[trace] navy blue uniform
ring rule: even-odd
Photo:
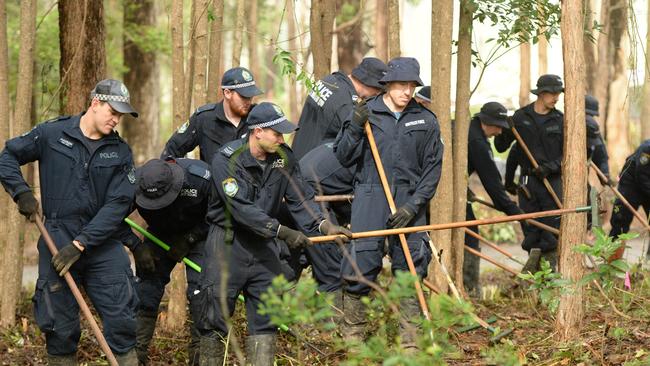
[[[203,105],[196,110],[189,120],[182,125],[178,129],[167,142],[161,156],[161,160],[168,157],[181,158],[198,146],[200,147],[200,159],[206,163],[210,164],[214,155],[222,145],[228,142],[242,137],[247,131],[245,119],[242,119],[236,128],[226,117],[224,112],[223,101],[216,103]]]
[[[353,190],[354,167],[343,167],[337,159],[333,151],[333,143],[329,142],[319,146],[307,153],[299,162],[302,175],[307,183],[311,186],[314,191],[321,195],[333,195],[352,194]],[[334,243],[324,243],[305,248],[308,259],[312,266],[314,277],[319,284],[319,290],[331,292],[341,288],[341,264],[342,256],[339,246]],[[337,224],[345,225],[350,222],[351,217],[350,202],[322,202],[321,209],[328,219]]]
[[[283,272],[279,256],[279,247],[275,240],[280,225],[277,219],[283,198],[298,226],[302,232],[315,232],[323,219],[320,209],[313,201],[313,191],[304,181],[289,146],[281,145],[277,153],[269,154],[263,166],[251,155],[246,138],[227,143],[214,158],[211,168],[213,176],[212,188],[213,193],[208,210],[208,220],[211,226],[205,245],[204,256],[198,289],[192,295],[193,313],[198,315],[194,322],[203,337],[215,332],[225,335],[227,328],[223,318],[222,299],[228,304],[228,313],[232,314],[238,294],[243,291],[246,301],[249,335],[276,333],[277,329],[270,321],[269,316],[259,314],[257,310],[261,301],[260,297],[269,287],[273,278]],[[222,270],[227,271],[226,299],[222,298],[220,291]]]
[[[43,123],[19,137],[8,140],[0,158],[0,179],[7,192],[15,199],[18,194],[30,190],[21,173],[20,166],[38,160],[43,214],[45,218],[45,225],[59,250],[76,239],[86,247],[79,260],[72,265],[70,272],[78,284],[82,285],[103,321],[105,337],[112,350],[120,355],[132,349],[136,342],[135,310],[138,300],[133,284],[133,277],[128,256],[116,230],[129,211],[135,190],[135,174],[130,147],[114,132],[99,140],[95,151],[91,154],[85,146],[86,138],[79,129],[80,115],[72,117],[61,117],[48,123]],[[67,355],[75,352],[80,335],[79,308],[64,279],[58,275],[51,263],[52,256],[41,237],[38,242],[39,258],[39,275],[33,300],[36,323],[46,336],[47,352],[51,355]]]
[[[555,108],[545,115],[539,115],[534,110],[534,102],[515,112],[512,118],[514,125],[536,161],[550,173],[546,178],[561,201],[562,200],[561,171],[561,162],[563,155],[563,114]],[[519,192],[519,206],[526,212],[534,212],[557,209],[555,202],[541,180],[535,174],[531,163],[520,147],[510,150],[521,169],[520,184],[523,188]],[[528,251],[533,248],[539,248],[544,252],[555,250],[557,246],[557,237],[550,233],[539,228],[528,225],[524,230],[525,239],[521,246]],[[496,137],[494,141],[497,151],[504,152],[508,149],[515,138],[511,130],[504,130],[502,134]],[[559,228],[560,217],[547,217],[538,220],[552,227]]]
[[[326,140],[333,140],[337,135],[343,123],[353,111],[353,104],[357,97],[357,93],[349,77],[342,73],[337,71],[318,81],[316,85],[318,92],[311,91],[305,102],[298,124],[300,129],[296,131],[292,144],[292,148],[297,159],[299,160],[310,151],[320,145]]]
[[[609,157],[601,134],[599,130],[599,126],[592,116],[588,115],[586,116],[587,130],[587,157],[591,159],[601,171],[608,177],[610,176],[608,161]]]
[[[433,113],[412,99],[397,119],[383,101],[383,93],[368,100],[369,118],[373,133],[394,199],[397,207],[407,206],[415,215],[408,225],[422,225],[426,223],[426,205],[435,193],[441,172],[443,149],[438,122]],[[334,145],[335,154],[342,165],[349,167],[356,164],[351,226],[353,232],[385,229],[390,212],[368,141],[363,128],[351,122],[349,115]],[[372,281],[376,280],[382,264],[384,236],[364,239],[353,240],[351,247],[351,254],[365,277]],[[425,277],[431,256],[431,251],[425,233],[415,233],[407,236],[408,244],[418,275]],[[392,259],[392,270],[408,271],[406,260],[396,237],[389,237],[389,253]],[[369,286],[356,282],[349,282],[345,291],[357,295],[365,295],[370,291]],[[351,266],[344,257],[342,267],[343,276],[355,276]]]
[[[650,212],[650,140],[645,140],[637,149],[634,153],[627,158],[619,177],[618,189],[622,195],[626,198],[634,209],[638,209],[639,205],[643,207],[646,213]],[[618,198],[614,203],[612,216],[610,221],[611,227],[610,236],[615,237],[622,233],[627,233],[633,218],[633,213],[628,210]]]

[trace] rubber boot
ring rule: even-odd
[[[132,348],[132,349],[125,353],[121,354],[114,354],[119,366],[138,366],[138,355],[135,348]]]
[[[246,340],[246,366],[273,366],[275,357],[277,334],[262,334],[260,335],[256,335],[248,336]]]
[[[524,274],[528,273],[535,274],[539,269],[539,263],[541,255],[541,248],[532,248],[529,253],[528,259],[520,272]]]
[[[400,299],[400,313],[399,334],[402,347],[408,352],[417,350],[417,337],[419,326],[418,321],[422,316],[421,310],[419,304],[418,299],[414,298]]]
[[[557,272],[558,258],[558,254],[556,249],[546,252],[542,253],[541,258],[543,258],[547,261],[548,261],[550,266],[553,271],[553,272]]]
[[[329,293],[332,295],[332,304],[331,302],[332,310],[333,315],[331,319],[331,322],[337,325],[341,324],[343,321],[343,290],[339,289]]]
[[[155,329],[157,317],[157,313],[149,311],[138,311],[136,318],[136,324],[137,328],[136,333],[136,347],[137,357],[140,365],[146,366],[148,363],[148,349],[152,339]]]
[[[212,336],[201,336],[199,339],[199,355],[200,353],[199,362],[199,366],[222,366],[224,357],[225,350],[225,346],[220,336],[216,334]]]
[[[188,347],[188,365],[193,366],[199,366],[200,352],[200,335],[193,322],[190,322],[190,334],[191,338]]]
[[[75,366],[77,365],[76,354],[64,355],[52,355],[48,354],[47,359],[48,365],[53,366]]]
[[[345,341],[363,341],[365,337],[366,311],[365,305],[362,303],[360,295],[356,295],[345,292],[343,294],[343,310],[344,312],[342,328],[342,335]]]
[[[467,291],[468,295],[474,298],[480,298],[481,293],[480,280],[480,258],[470,253],[465,253],[463,265],[463,281],[466,292]],[[476,250],[480,251],[480,248]]]

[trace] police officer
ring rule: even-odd
[[[640,206],[644,207],[645,212],[650,212],[650,140],[645,140],[626,160],[619,177],[618,190],[628,201],[635,210]],[[615,199],[614,205],[610,221],[611,229],[608,235],[615,238],[620,234],[628,232],[633,218],[633,213],[625,207],[620,199]],[[610,261],[620,259],[624,253],[625,247],[622,245],[610,259]]]
[[[201,365],[219,365],[223,362],[224,346],[223,341],[228,331],[224,318],[224,312],[232,315],[236,299],[241,291],[245,295],[249,335],[246,341],[247,364],[258,365],[273,365],[277,327],[271,323],[268,316],[258,313],[261,294],[267,291],[273,278],[282,272],[275,238],[282,240],[294,248],[309,245],[310,241],[304,233],[318,230],[324,234],[341,234],[352,236],[349,231],[324,219],[317,204],[313,200],[313,191],[305,183],[291,149],[284,143],[283,134],[292,133],[296,128],[284,115],[277,105],[265,102],[254,107],[247,120],[248,137],[227,143],[216,155],[212,164],[212,182],[215,195],[211,198],[208,213],[208,220],[211,226],[203,253],[202,270],[198,289],[191,295],[195,324],[201,334],[200,347]],[[276,218],[284,198],[301,232],[279,224]],[[222,273],[227,273],[227,278],[222,278]]]
[[[507,195],[498,170],[492,155],[492,149],[488,140],[491,137],[500,135],[502,130],[510,128],[507,122],[507,109],[498,102],[490,102],[483,105],[480,111],[471,119],[468,136],[468,176],[476,172],[484,187],[493,202],[496,209],[503,212],[507,215],[515,215],[523,212]],[[479,257],[472,255],[465,255],[463,272],[464,276],[464,284],[469,293],[478,294],[480,290],[479,281]],[[465,235],[465,244],[480,251],[478,240],[470,235]],[[468,202],[466,212],[467,221],[476,219],[470,202]],[[468,227],[478,234],[478,226]]]
[[[116,234],[120,223],[128,213],[134,194],[135,173],[130,147],[113,131],[127,112],[137,118],[137,112],[130,106],[128,89],[119,80],[101,80],[90,93],[90,105],[85,112],[75,116],[62,116],[37,126],[19,137],[8,140],[0,156],[0,180],[5,189],[17,203],[20,213],[29,218],[36,214],[38,204],[32,191],[23,177],[19,166],[39,160],[42,208],[46,226],[59,251],[53,258],[43,239],[38,240],[39,260],[39,272],[33,302],[36,322],[46,338],[47,359],[50,365],[76,365],[76,352],[80,335],[79,306],[62,276],[69,271],[77,283],[83,286],[103,322],[103,332],[120,365],[137,365],[135,309],[139,300],[133,288],[133,278],[128,255]]]
[[[197,146],[200,146],[200,159],[210,164],[213,156],[223,144],[241,137],[246,133],[245,120],[252,106],[253,97],[262,94],[249,70],[242,67],[236,67],[225,72],[222,78],[221,88],[223,92],[223,100],[217,103],[206,104],[198,108],[186,123],[180,126],[168,141],[161,155],[162,160],[169,156],[176,158],[183,157]]]
[[[388,71],[380,81],[387,89],[384,93],[356,105],[354,112],[345,122],[334,145],[335,154],[343,166],[356,166],[351,226],[354,232],[425,224],[425,211],[428,201],[433,197],[440,177],[443,151],[439,126],[434,114],[412,99],[416,86],[423,85],[419,75],[419,64],[415,58],[399,57],[388,62]],[[388,240],[393,272],[408,271],[406,260],[396,236],[354,240],[349,250],[360,270],[368,280],[375,281],[382,267],[384,241]],[[345,337],[351,339],[361,339],[366,318],[361,298],[369,293],[370,289],[365,283],[347,280],[344,289]],[[431,250],[423,232],[407,235],[408,246],[418,275],[425,278],[431,257]],[[377,146],[398,210],[391,215],[364,129],[366,121],[370,123]],[[411,320],[420,313],[416,299],[410,299],[400,305],[404,316]],[[344,256],[342,267],[343,276],[356,276],[351,265]],[[402,332],[404,345],[412,345],[408,333]]]
[[[386,66],[383,61],[373,57],[363,58],[361,63],[347,75],[340,71],[335,72],[318,81],[306,100],[298,124],[300,128],[295,135],[291,146],[298,161],[308,152],[323,143],[334,139],[346,118],[352,113],[354,101],[358,98],[364,99],[379,94],[383,86],[378,82],[386,71]]]
[[[135,205],[139,213],[148,225],[148,231],[171,247],[168,253],[148,239],[141,243],[136,238],[136,244],[130,248],[134,254],[137,275],[140,281],[136,285],[136,290],[140,299],[140,303],[137,314],[137,346],[138,358],[141,364],[147,364],[148,347],[154,332],[160,302],[163,296],[166,284],[170,282],[170,274],[176,264],[186,257],[195,261],[199,257],[201,244],[206,238],[209,226],[205,220],[210,192],[210,173],[208,164],[199,160],[181,158],[176,160],[170,158],[166,160],[152,159],[136,170],[137,181]],[[198,272],[187,266],[188,295],[197,288]],[[193,342],[190,348],[190,364],[198,364],[198,336],[192,328]]]
[[[521,136],[533,156],[540,165],[536,170],[519,145],[514,151],[517,164],[521,167],[520,183],[522,188],[519,193],[519,205],[526,212],[533,212],[549,210],[558,208],[542,181],[546,178],[559,198],[562,199],[561,176],[561,162],[563,155],[563,114],[555,108],[560,95],[564,90],[561,77],[551,74],[546,74],[539,77],[536,88],[530,92],[538,96],[534,102],[516,111],[512,118],[513,125]],[[557,238],[552,234],[537,227],[527,226],[524,232],[525,238],[522,244],[523,249],[529,251],[529,260],[523,270],[535,272],[541,254],[554,266],[557,261]],[[495,146],[498,152],[504,152],[508,149],[515,138],[511,130],[507,130],[495,138]],[[558,229],[560,221],[559,216],[539,219],[544,223]]]
[[[419,103],[421,104],[428,109],[431,109],[431,101],[430,86],[424,86],[418,90],[414,96],[415,100]]]
[[[585,95],[585,108],[587,128],[587,157],[591,159],[606,177],[609,178],[608,154],[601,134],[599,130],[599,123],[593,118],[599,116],[599,103],[597,99],[590,95]],[[607,184],[607,182],[603,182],[603,184]]]

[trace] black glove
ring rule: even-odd
[[[534,174],[541,180],[543,180],[550,174],[550,170],[546,167],[542,165],[538,165],[538,167],[534,170]]]
[[[277,238],[286,242],[287,246],[292,249],[295,249],[311,245],[311,242],[308,237],[301,232],[294,230],[280,224],[278,232]]]
[[[512,182],[506,182],[505,187],[505,189],[509,194],[514,195],[516,196],[517,194],[518,187],[515,183],[511,181]]]
[[[368,119],[368,108],[364,99],[359,99],[355,106],[354,112],[352,118],[352,123],[360,127],[364,127],[364,126]]]
[[[72,242],[64,247],[53,257],[51,261],[56,271],[60,276],[64,276],[68,271],[71,266],[81,257],[81,252]]]
[[[390,228],[402,228],[406,226],[416,214],[404,206],[399,208],[396,212],[389,217],[387,223]]]
[[[170,243],[166,243],[170,246],[170,250],[166,253],[168,257],[177,262],[180,262],[189,252],[191,248],[196,242],[195,238],[190,233],[182,235],[179,235],[172,238]]]
[[[347,229],[341,226],[336,225],[332,224],[329,220],[324,220],[320,226],[320,230],[322,234],[327,235],[337,235],[341,234],[345,236],[338,236],[334,241],[339,245],[343,245],[346,243],[350,242],[350,238],[352,237],[352,233]]]
[[[149,246],[143,243],[138,244],[132,253],[134,257],[136,266],[136,273],[146,272],[151,273],[155,271],[155,263],[152,250]]]
[[[32,215],[36,213],[38,209],[38,202],[31,191],[26,191],[18,195],[17,202],[19,212],[28,219],[30,219]]]

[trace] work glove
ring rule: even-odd
[[[36,213],[38,209],[38,202],[31,191],[26,191],[18,195],[17,202],[19,212],[28,219],[30,219],[32,215]]]
[[[287,246],[292,249],[295,249],[311,245],[311,242],[308,237],[301,232],[294,230],[280,224],[277,235],[277,238],[286,242]]]
[[[511,181],[510,182],[506,182],[505,187],[505,189],[509,194],[517,196],[518,185]]]
[[[339,245],[344,245],[345,243],[349,243],[352,236],[352,233],[347,229],[341,226],[336,225],[332,224],[329,220],[323,220],[320,225],[319,229],[322,234],[327,235],[345,235],[343,236],[338,236],[334,241]]]
[[[174,261],[179,262],[187,255],[192,247],[197,241],[191,232],[186,234],[176,236],[172,238],[169,244],[171,249],[167,252],[167,256]]]
[[[367,105],[365,100],[360,98],[358,102],[356,103],[354,111],[352,118],[352,123],[358,126],[363,128],[368,119],[368,114],[369,114]]]
[[[153,273],[155,270],[155,263],[153,253],[151,247],[143,243],[138,244],[132,253],[134,257],[136,266],[136,273],[143,273],[141,272]]]
[[[604,176],[602,179],[600,175],[597,175],[601,184],[601,185],[606,186],[615,187],[616,185],[612,179],[608,176]]]
[[[57,273],[62,277],[66,274],[72,265],[81,257],[81,251],[72,242],[64,247],[53,257],[51,261]]]
[[[402,228],[406,226],[412,219],[416,214],[408,208],[404,206],[398,209],[394,214],[390,215],[387,223],[390,228]]]
[[[542,165],[538,165],[538,167],[534,170],[534,174],[541,180],[543,180],[550,174],[550,170],[546,167]]]
[[[474,193],[474,192],[469,189],[467,191],[467,202],[474,202],[477,197]]]

